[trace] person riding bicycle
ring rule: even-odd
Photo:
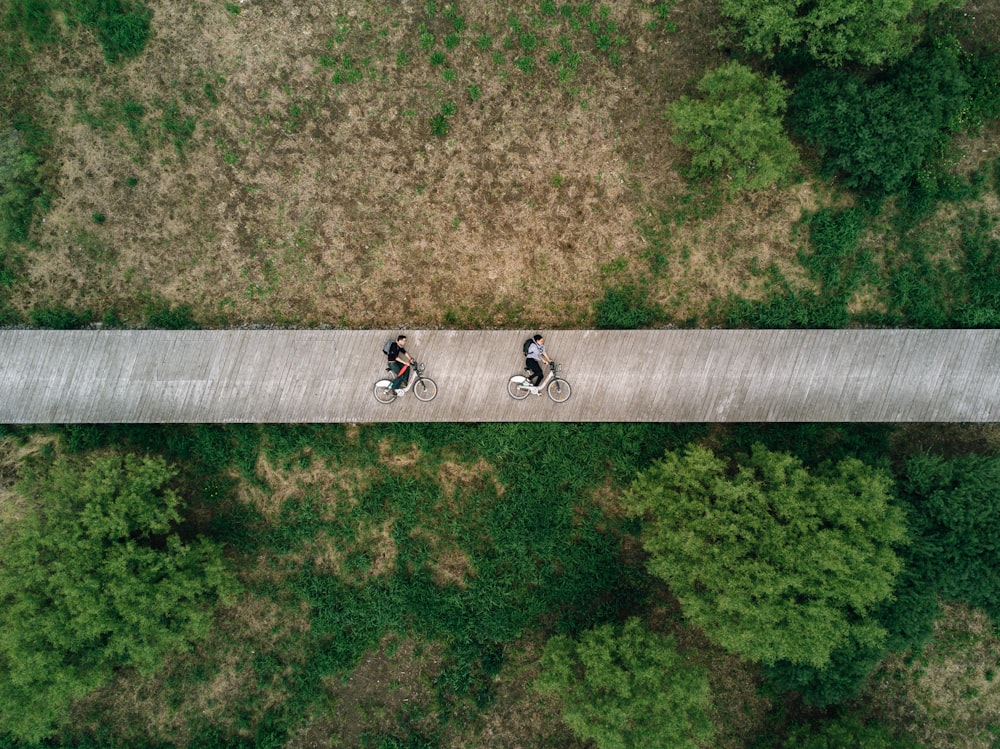
[[[527,348],[526,354],[525,367],[531,373],[528,379],[532,387],[534,393],[538,393],[537,389],[544,377],[542,362],[551,365],[551,359],[548,357],[544,343],[544,337],[540,334],[536,334]]]
[[[389,346],[387,353],[388,367],[396,377],[388,387],[392,390],[396,390],[399,395],[405,394],[408,390],[409,377],[413,362],[412,358],[406,353],[405,346],[407,339],[406,335],[401,334]]]

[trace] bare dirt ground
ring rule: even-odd
[[[586,325],[590,303],[602,295],[607,263],[629,268],[645,248],[637,224],[654,205],[685,190],[677,169],[684,156],[671,142],[663,107],[722,58],[713,38],[719,20],[709,0],[681,0],[669,15],[679,29],[665,31],[647,4],[621,0],[594,7],[590,19],[606,31],[613,22],[617,65],[582,20],[542,15],[538,5],[512,11],[505,2],[381,4],[362,0],[218,3],[157,0],[152,4],[154,35],[140,59],[110,69],[88,32],[77,28],[75,45],[40,58],[59,155],[58,196],[38,233],[42,247],[30,257],[30,283],[18,291],[17,305],[60,303],[135,316],[150,299],[191,305],[198,319],[212,323],[474,326]],[[795,256],[781,237],[811,199],[808,186],[731,206],[718,230],[703,227],[689,237],[695,255],[677,282],[699,290],[684,304],[698,306],[718,291],[736,286],[754,254]],[[125,100],[142,105],[142,115],[130,131],[119,113]],[[445,137],[433,134],[430,118],[451,106]],[[175,135],[188,117],[194,132]],[[525,56],[534,59],[530,73],[521,68]]]

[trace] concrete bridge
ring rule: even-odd
[[[383,343],[401,331],[371,330],[64,331],[0,330],[0,423],[335,422],[428,421],[899,422],[986,422],[1000,420],[1000,330],[862,330],[806,331],[770,330],[545,331],[548,350],[573,388],[570,400],[559,405],[542,396],[514,402],[506,392],[506,380],[522,368],[521,342],[535,331],[409,330],[408,350],[427,365],[426,374],[437,381],[440,391],[434,402],[420,403],[410,394],[386,406],[373,399],[372,383],[384,374]]]

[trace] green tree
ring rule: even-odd
[[[859,2],[855,0],[721,0],[722,13],[737,23],[745,49],[768,57],[783,49],[803,48],[815,59],[830,66],[852,63],[875,66],[897,60],[911,50],[923,33],[926,13],[941,8],[961,7],[965,0],[888,0],[884,2]]]
[[[583,633],[577,642],[565,636],[554,637],[547,644],[535,686],[540,692],[559,696],[563,705],[563,719],[580,739],[593,740],[598,749],[626,749],[630,747],[684,749],[707,745],[713,734],[713,727],[707,716],[710,700],[707,672],[678,654],[672,637],[649,632],[637,618],[631,618],[621,627],[603,625]]]
[[[37,740],[49,734],[60,721],[71,701],[110,681],[116,668],[133,667],[146,674],[155,672],[168,652],[184,649],[208,632],[214,602],[234,587],[218,548],[202,538],[186,541],[179,534],[181,498],[166,485],[177,472],[161,458],[107,455],[80,463],[61,457],[29,474],[17,488],[35,510],[5,528],[0,549],[0,726],[19,739]]]
[[[884,642],[886,631],[870,615],[874,607],[889,598],[901,564],[893,547],[904,542],[905,528],[902,512],[890,504],[890,478],[853,458],[812,476],[797,458],[755,445],[747,462],[728,472],[726,463],[704,447],[690,445],[684,453],[671,452],[633,482],[625,497],[630,514],[646,517],[642,535],[652,572],[666,580],[682,605],[685,615],[714,641],[731,651],[770,665],[782,661],[824,668],[836,648],[847,645],[869,648]]]
[[[777,76],[765,77],[736,62],[731,62],[707,73],[697,84],[701,98],[683,97],[668,109],[667,116],[675,127],[674,142],[691,151],[692,159],[688,174],[690,178],[726,182],[729,192],[761,189],[787,181],[798,162],[798,153],[783,130],[782,117],[790,91]]]

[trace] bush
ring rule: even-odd
[[[926,14],[936,8],[959,7],[965,0],[897,0],[893,2],[856,2],[852,0],[722,0],[722,13],[734,20],[740,28],[743,45],[750,51],[770,56],[782,49],[803,48],[815,59],[831,67],[851,62],[873,66],[891,62],[908,53],[921,36]]]
[[[110,681],[116,668],[132,667],[147,675],[157,670],[167,652],[184,648],[209,632],[212,602],[235,586],[226,573],[219,549],[203,540],[183,541],[177,532],[183,502],[167,485],[177,472],[160,459],[110,454],[79,462],[60,457],[29,472],[18,488],[34,511],[6,527],[4,542],[0,549],[0,716],[5,730],[18,738],[36,741],[48,735],[64,719],[69,702]]]
[[[904,497],[909,503],[910,526],[913,539],[911,550],[912,566],[927,587],[936,590],[947,599],[963,601],[983,609],[996,621],[1000,621],[1000,548],[997,543],[1000,533],[1000,457],[973,455],[950,459],[935,455],[917,455],[907,460],[903,482]]]
[[[919,49],[882,76],[871,76],[856,72],[817,70],[808,74],[798,83],[790,103],[790,121],[795,132],[818,149],[826,175],[840,175],[848,187],[883,195],[902,192],[920,180],[921,171],[939,169],[933,162],[939,157],[967,107],[968,84],[962,72],[956,44],[942,44]]]
[[[124,13],[113,13],[100,19],[97,24],[97,36],[102,46],[105,58],[110,63],[116,63],[122,60],[137,57],[142,51],[147,41],[150,30],[150,13],[126,12]]]
[[[713,726],[706,714],[711,704],[706,670],[689,662],[677,652],[672,638],[647,631],[638,619],[631,618],[620,628],[604,625],[583,633],[577,642],[565,636],[555,637],[547,644],[535,686],[539,691],[560,697],[563,707],[563,719],[580,740],[592,740],[599,749],[627,749],[653,746],[692,749],[706,745],[713,735]]]
[[[737,62],[731,62],[706,74],[696,86],[703,98],[694,99],[684,96],[668,109],[667,115],[675,127],[674,142],[692,151],[692,160],[688,173],[691,178],[726,182],[726,188],[730,193],[764,188],[787,181],[798,162],[798,154],[784,132],[782,118],[789,92],[778,77],[765,78]]]
[[[616,329],[623,330],[643,328],[652,324],[661,314],[659,307],[649,301],[647,292],[631,285],[605,289],[605,296],[594,304],[595,326],[599,329]]]
[[[24,242],[27,238],[32,218],[37,204],[43,193],[38,172],[40,163],[37,157],[24,145],[22,136],[17,130],[12,129],[0,134],[0,246],[15,242]]]
[[[67,330],[83,328],[89,325],[94,319],[94,314],[89,310],[76,311],[61,305],[54,305],[50,307],[35,307],[28,313],[32,323],[35,327],[56,330]]]
[[[155,329],[178,330],[198,329],[202,326],[194,319],[191,307],[185,303],[173,308],[167,301],[159,304],[151,304],[146,307],[146,327]]]
[[[881,723],[868,721],[863,722],[856,717],[846,714],[839,717],[822,720],[814,724],[798,727],[793,730],[782,745],[782,749],[920,749],[921,745],[914,740],[894,733],[889,727]]]

